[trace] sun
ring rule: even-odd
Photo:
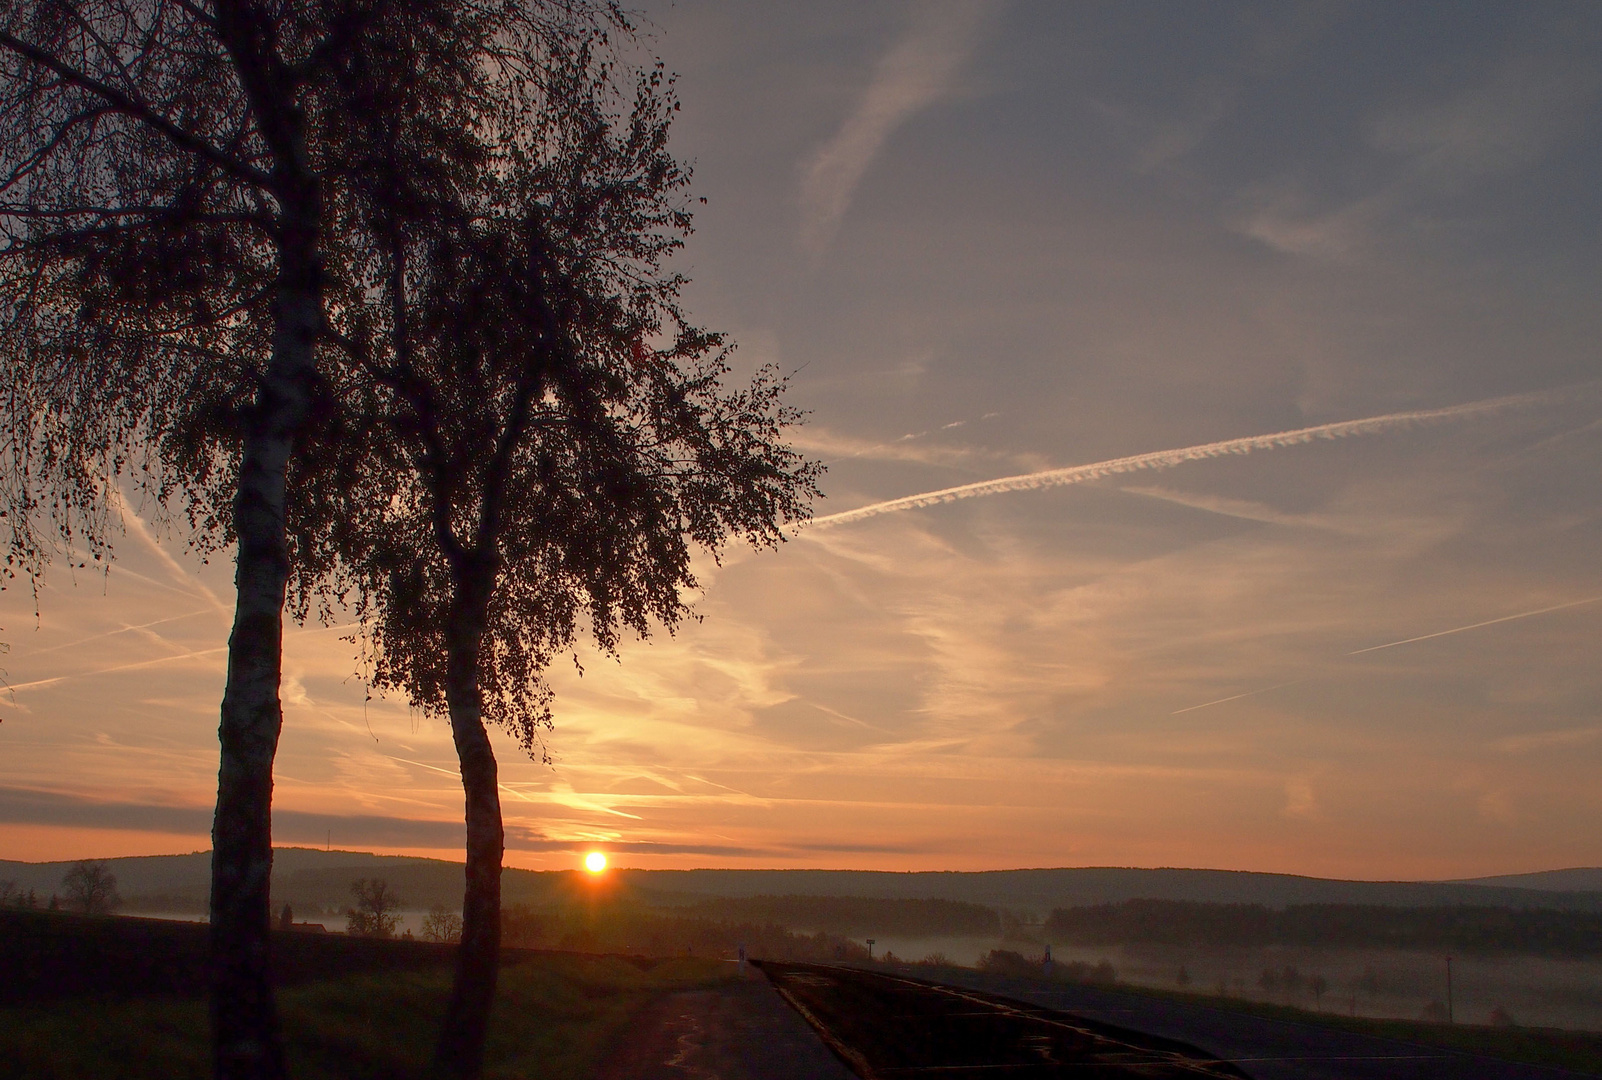
[[[604,853],[597,851],[592,851],[585,856],[584,863],[585,869],[592,874],[599,874],[606,869],[608,860]]]

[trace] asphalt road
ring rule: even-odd
[[[974,990],[907,978],[894,971],[763,961],[761,967],[779,991],[866,1080],[896,1080],[937,1076],[949,1080],[1061,1080],[1066,1077],[1129,1078],[1184,1080],[1244,1080],[1244,1072],[1188,1044]]]
[[[1293,1023],[1098,987],[1065,983],[1046,988],[1028,981],[976,974],[941,974],[945,981],[1195,1045],[1233,1063],[1256,1080],[1556,1080],[1587,1075],[1566,1070],[1519,1064],[1310,1025]]]
[[[813,1029],[786,1003],[760,973],[751,967],[747,980],[714,988],[668,995],[649,1005],[630,1025],[630,1039],[601,1067],[596,1080],[855,1080],[852,1073],[833,1055]]]

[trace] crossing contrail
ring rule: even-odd
[[[975,497],[1072,485],[1122,473],[1169,468],[1189,462],[1307,443],[1383,432],[1393,428],[1470,418],[1512,408],[1532,405],[1552,396],[1547,391],[1489,399],[1436,409],[1393,413],[1362,419],[1337,422],[1276,433],[1225,440],[1195,446],[1150,452],[1084,465],[1064,467],[967,484],[890,500],[812,519],[808,529],[826,528],[853,523],[887,513],[933,506]]]

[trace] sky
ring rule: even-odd
[[[698,230],[681,258],[691,312],[737,340],[736,375],[777,364],[808,417],[793,443],[829,465],[816,522],[778,549],[701,561],[700,623],[553,668],[556,720],[543,765],[498,736],[510,866],[568,868],[594,846],[622,865],[973,870],[1088,865],[1217,867],[1360,878],[1451,878],[1602,863],[1602,302],[1602,8],[1590,3],[1333,3],[681,2],[646,7],[646,43],[678,76],[677,152],[694,164]],[[46,860],[206,848],[232,583],[227,558],[201,562],[131,512],[109,576],[55,566],[36,603],[24,587],[1,594],[0,858]],[[444,721],[366,694],[346,626],[289,631],[274,820],[278,843],[460,857],[462,796]]]

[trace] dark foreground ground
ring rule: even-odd
[[[1075,984],[994,976],[963,969],[900,969],[767,964],[771,982],[752,968],[736,980],[734,965],[702,959],[663,960],[507,949],[491,1036],[491,1077],[553,1080],[748,1080],[844,1080],[854,1071],[862,1077],[1247,1076],[1262,1080],[1438,1080],[1535,1080],[1602,1075],[1602,1068],[1563,1071],[1387,1038],[1283,1017],[1253,1015],[1199,1001]],[[205,926],[152,920],[98,919],[0,909],[0,1076],[78,1080],[202,1080],[208,1073],[203,987]],[[308,1080],[420,1076],[449,987],[448,946],[284,933],[274,943],[293,1075]],[[1584,1033],[1481,1033],[1505,1040],[1527,1037],[1536,1050],[1600,1042]],[[1474,1033],[1453,1028],[1410,1038]]]
[[[0,1080],[209,1080],[211,1074],[204,984],[205,926],[137,919],[88,919],[59,913],[0,910]],[[450,989],[449,947],[292,933],[274,935],[278,1001],[291,1075],[298,1080],[422,1080]],[[507,949],[488,1036],[486,1080],[592,1080],[602,1059],[634,1038],[632,1021],[663,996],[716,986],[729,981],[733,966],[702,958],[658,959]]]
[[[0,1007],[90,996],[115,999],[156,996],[197,997],[205,993],[208,931],[206,924],[134,917],[92,918],[57,912],[0,907]],[[274,932],[273,939],[273,972],[276,985],[293,986],[354,975],[428,971],[451,963],[451,946],[423,942],[374,940],[341,935]]]

